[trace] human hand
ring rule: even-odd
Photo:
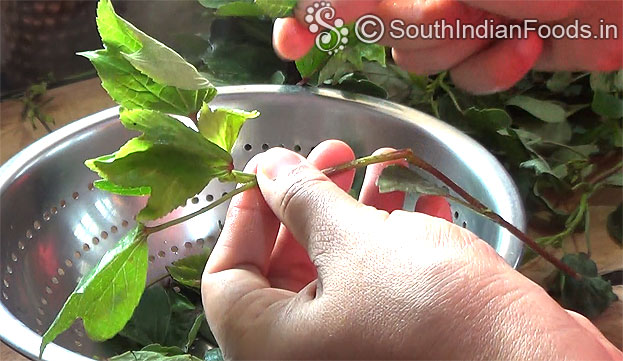
[[[329,179],[317,170],[354,159],[353,151],[341,141],[328,141],[317,146],[307,160],[295,153],[277,147],[257,156],[247,165],[246,172],[257,172],[259,187],[232,198],[225,226],[205,269],[202,282],[202,296],[208,322],[226,358],[280,359],[363,358],[492,359],[613,358],[622,356],[585,318],[566,313],[539,287],[509,267],[490,246],[468,231],[445,220],[424,214],[399,211],[405,196],[397,192],[380,195],[374,183],[385,164],[368,167],[359,203],[345,192],[352,184],[353,172],[340,173]],[[448,214],[442,206],[440,214]]]
[[[540,38],[533,31],[527,39],[405,39],[397,40],[387,36],[380,40],[382,44],[393,47],[392,54],[397,64],[406,70],[421,75],[429,75],[448,69],[455,85],[475,94],[491,93],[508,89],[518,81],[531,69],[546,71],[610,71],[623,68],[623,5],[621,0],[591,1],[587,0],[498,1],[485,0],[334,0],[330,3],[336,11],[336,16],[348,23],[354,21],[363,14],[376,14],[385,21],[385,29],[389,29],[389,22],[394,19],[401,19],[407,24],[431,24],[436,20],[445,19],[448,24],[454,24],[457,19],[463,24],[481,25],[487,19],[493,19],[495,24],[513,24],[525,19],[538,20],[536,27],[540,24],[570,24],[577,18],[580,24],[590,24],[593,34],[597,34],[601,18],[607,24],[614,24],[617,28],[617,38],[601,39]],[[296,6],[295,18],[277,19],[273,33],[273,42],[276,52],[285,58],[298,60],[314,45],[314,35],[309,32],[303,20],[305,9],[316,0],[303,0]]]

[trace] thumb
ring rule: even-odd
[[[298,154],[282,148],[273,148],[265,153],[259,161],[257,176],[259,187],[268,205],[279,219],[307,251],[318,271],[319,279],[322,279],[323,269],[329,268],[334,260],[341,258],[353,248],[355,239],[366,239],[365,234],[369,234],[370,227],[375,227],[383,218],[380,213],[384,212],[362,205],[341,189],[326,176],[303,157]]]

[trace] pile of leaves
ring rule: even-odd
[[[148,228],[143,222],[159,219],[198,193],[213,179],[244,184],[200,211],[206,211],[256,185],[255,176],[234,170],[230,152],[245,120],[259,116],[258,112],[208,106],[216,94],[215,83],[260,81],[282,83],[305,81],[310,84],[346,89],[402,102],[447,120],[480,140],[490,148],[516,177],[527,203],[546,211],[544,217],[548,222],[560,225],[560,232],[540,241],[544,244],[559,245],[560,239],[585,223],[589,197],[600,188],[617,183],[616,175],[620,175],[621,115],[615,108],[620,105],[623,88],[622,74],[557,74],[547,77],[534,73],[511,91],[487,97],[473,97],[454,88],[444,74],[431,77],[419,77],[404,72],[387,60],[384,47],[351,41],[344,51],[332,56],[315,49],[293,65],[267,55],[270,43],[258,29],[270,30],[270,17],[287,15],[293,7],[293,0],[258,0],[252,1],[202,0],[216,18],[206,41],[209,45],[200,56],[186,55],[196,67],[173,50],[142,32],[116,14],[109,0],[100,0],[97,12],[97,25],[105,49],[80,53],[93,63],[105,89],[120,106],[120,119],[125,128],[142,133],[114,153],[89,160],[84,163],[103,178],[94,183],[97,188],[125,196],[149,196],[147,204],[136,216],[138,225],[125,235],[78,284],[43,337],[41,355],[48,344],[80,318],[89,337],[96,341],[105,341],[120,354],[110,360],[214,360],[222,356],[205,320],[200,298],[200,278],[209,254],[205,253],[184,258],[167,267],[169,282],[155,282],[145,287],[148,263],[148,235],[189,219],[193,214]],[[563,258],[563,262],[582,276],[561,275],[556,289],[562,302],[588,315],[598,314],[616,298],[609,283],[597,275],[594,264],[586,255]],[[580,201],[574,210],[561,209],[553,200],[557,192],[576,191]],[[274,62],[276,68],[257,68],[238,54],[246,51],[249,59]],[[421,180],[410,175],[396,184],[410,189]],[[187,126],[171,115],[186,116],[196,122],[196,130]],[[238,26],[241,32],[215,31],[224,24]],[[611,229],[620,229],[620,217],[613,216]],[[238,51],[225,51],[230,45]],[[490,218],[484,208],[479,212]]]

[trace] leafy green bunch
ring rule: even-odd
[[[148,236],[218,206],[232,197],[257,185],[255,176],[234,170],[231,150],[245,121],[259,116],[259,112],[210,107],[209,102],[217,95],[213,83],[224,81],[214,76],[241,74],[246,82],[253,78],[241,63],[230,62],[224,58],[225,40],[205,53],[197,68],[173,50],[142,32],[116,14],[109,0],[100,0],[97,11],[97,25],[105,49],[81,53],[93,63],[105,89],[120,106],[120,121],[127,129],[142,133],[111,154],[88,160],[84,163],[102,178],[94,183],[97,188],[125,196],[149,196],[147,204],[136,216],[138,224],[119,241],[78,284],[43,337],[40,352],[79,317],[89,337],[96,341],[119,341],[123,353],[112,360],[212,360],[221,358],[218,348],[199,353],[193,347],[199,338],[212,345],[217,345],[205,321],[199,296],[201,275],[209,254],[205,253],[178,260],[166,268],[175,288],[156,283],[145,288],[148,265]],[[491,98],[471,97],[453,88],[443,75],[426,78],[405,73],[386,60],[385,50],[382,46],[359,43],[353,38],[345,49],[332,56],[315,49],[295,64],[304,82],[347,89],[417,105],[438,116],[443,114],[469,132],[489,139],[544,161],[545,165],[519,163],[518,169],[528,172],[548,166],[552,171],[537,174],[560,174],[556,179],[570,182],[577,178],[577,164],[568,159],[558,164],[551,163],[550,149],[544,150],[527,141],[526,131],[514,126],[516,118],[508,114],[517,111],[552,120],[552,124],[565,124],[568,118],[588,108],[554,103],[547,107],[559,118],[554,118],[532,99],[527,85],[522,93],[504,94]],[[560,287],[561,299],[574,300],[589,295],[576,309],[593,314],[603,311],[615,298],[609,283],[600,278],[584,258],[556,259],[523,233],[486,207],[408,149],[377,156],[369,156],[325,170],[329,174],[395,159],[404,159],[441,180],[447,189],[428,183],[416,173],[406,168],[387,167],[378,182],[381,192],[398,190],[449,196],[447,187],[460,196],[454,199],[508,230],[561,270]],[[264,22],[267,17],[285,16],[291,12],[295,0],[201,0],[202,5],[213,8],[216,16],[244,16]],[[159,219],[198,193],[213,179],[242,184],[239,188],[198,211],[177,219],[153,226],[145,226],[145,222]],[[602,120],[604,131],[584,131],[586,142],[594,141],[598,147],[614,147],[609,135],[620,127],[608,109],[621,93],[618,80],[593,81],[605,90],[591,106],[607,113]],[[289,72],[282,69],[269,70],[271,81],[288,82]],[[558,79],[558,88],[568,92],[583,78],[569,78],[567,87]],[[263,39],[248,49],[251,53],[265,51]],[[579,149],[546,143],[551,146],[583,154]],[[250,32],[256,31],[254,20],[242,26]],[[192,128],[181,122],[182,117],[190,118],[196,127]],[[558,169],[561,163],[566,167],[566,173]],[[546,137],[535,128],[534,135]],[[514,156],[509,150],[502,158]],[[580,182],[588,183],[580,172]],[[242,46],[240,40],[231,46]]]

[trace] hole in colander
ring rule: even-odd
[[[93,245],[98,245],[100,241],[99,238],[95,237],[93,237],[92,240]]]
[[[44,325],[43,324],[43,322],[38,318],[36,318],[36,323],[40,326]]]
[[[16,257],[15,253],[11,253],[11,259],[15,262],[17,262],[17,255]]]
[[[56,214],[58,213],[58,209],[56,207],[52,207],[50,211],[51,211],[52,214]]]
[[[90,190],[90,191],[94,190],[94,186],[93,182],[89,182],[87,186],[88,190]]]
[[[48,303],[47,299],[43,298],[40,299],[42,300],[40,300],[43,305],[47,305]]]
[[[227,195],[227,192],[223,192],[221,196],[224,197]]]
[[[78,347],[82,347],[82,343],[80,341],[76,340],[75,339],[74,344]]]
[[[205,242],[203,238],[200,238],[196,240],[197,244],[203,247],[203,246]]]
[[[190,242],[185,242],[184,245],[185,248],[188,249],[192,248],[192,243]]]
[[[209,194],[206,196],[206,200],[209,202],[212,202],[214,198],[213,195]]]
[[[467,224],[464,220],[462,223],[462,227],[465,228],[467,227]]]
[[[44,310],[40,307],[37,307],[37,310],[40,315],[45,315],[45,314]]]
[[[48,286],[45,287],[45,292],[48,294],[52,294],[52,289]]]
[[[58,284],[59,282],[58,278],[56,277],[52,277],[51,280],[53,284]]]
[[[193,204],[197,204],[199,202],[199,198],[197,197],[193,197],[191,200],[191,201]]]
[[[163,258],[164,258],[166,254],[165,253],[165,252],[161,250],[161,251],[158,252],[158,257]]]
[[[74,333],[79,337],[84,337],[84,333],[80,330],[78,329],[74,329]]]
[[[74,257],[79,259],[81,257],[81,253],[79,251],[75,251],[74,253]]]
[[[459,215],[459,213],[460,212],[456,211],[454,213],[454,218],[457,219],[458,219]]]
[[[60,276],[64,276],[65,272],[62,268],[58,268],[57,271],[58,275]]]
[[[244,146],[244,150],[247,151],[251,151],[252,149],[252,145],[250,144],[245,144]]]
[[[300,152],[302,149],[300,145],[296,144],[295,146],[294,144],[293,150],[296,152]]]
[[[73,266],[73,262],[69,259],[65,259],[65,261],[64,261],[66,266],[68,267],[72,267]]]
[[[72,194],[72,198],[75,200],[77,200],[79,197],[79,193],[77,192],[73,192]]]
[[[2,295],[5,300],[8,300],[8,295],[4,292],[2,292]]]
[[[151,255],[149,255],[148,258],[149,262],[153,263],[155,259],[155,256]]]
[[[108,237],[108,233],[106,231],[102,231],[100,235],[101,238],[103,239],[107,239]]]
[[[24,243],[20,240],[21,241],[18,241],[17,245],[20,250],[24,250],[25,248],[25,247]]]
[[[170,251],[176,254],[178,253],[179,249],[177,246],[172,246],[170,249],[172,250]]]
[[[29,228],[25,233],[26,238],[31,239],[33,238],[33,234],[31,230]]]
[[[179,293],[181,292],[181,288],[177,286],[174,286],[173,288],[174,292]]]
[[[265,151],[269,149],[269,145],[265,143],[263,145],[262,143],[261,149]]]
[[[49,212],[47,211],[46,210],[43,214],[43,220],[45,221],[49,221],[51,217]]]
[[[111,233],[117,233],[118,229],[117,227],[113,225],[110,229]]]
[[[9,288],[9,283],[7,279],[5,279],[4,278],[3,283],[6,288]]]
[[[67,207],[66,206],[66,202],[65,200],[61,200],[60,202],[60,206],[63,208]]]
[[[83,251],[87,252],[90,251],[90,247],[89,244],[85,243],[82,246]]]
[[[121,224],[123,228],[124,227],[127,227],[129,223],[127,220],[123,220]]]
[[[33,228],[36,230],[40,230],[41,228],[41,223],[37,220],[36,219],[33,223]]]
[[[8,274],[12,274],[13,272],[12,268],[8,265],[6,266],[6,270]]]

